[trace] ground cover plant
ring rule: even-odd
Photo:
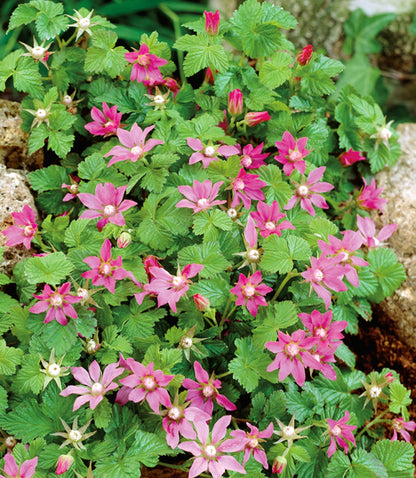
[[[97,12],[81,10],[64,14],[63,5],[44,0],[20,4],[11,16],[9,30],[25,25],[33,29],[34,43],[20,45],[0,63],[1,89],[11,80],[15,88],[27,94],[22,102],[22,128],[29,133],[29,152],[44,148],[56,159],[51,165],[28,174],[32,189],[37,192],[38,214],[28,206],[13,213],[14,224],[3,231],[7,247],[32,248],[34,255],[18,263],[11,278],[1,274],[0,313],[0,418],[3,477],[139,477],[141,467],[168,466],[189,471],[189,476],[301,477],[413,477],[413,452],[409,434],[416,426],[406,410],[411,400],[396,371],[385,369],[363,374],[343,339],[346,333],[357,333],[361,321],[371,319],[371,306],[393,293],[406,276],[393,251],[384,244],[397,227],[393,223],[377,232],[370,214],[386,204],[372,174],[396,161],[400,154],[397,134],[373,99],[346,85],[336,100],[330,98],[343,65],[308,46],[297,52],[283,34],[297,22],[289,13],[270,4],[247,0],[226,23],[217,12],[206,12],[199,21],[185,25],[190,33],[177,39],[178,67],[171,59],[171,49],[154,34],[142,35],[135,50],[119,46],[111,24]]]

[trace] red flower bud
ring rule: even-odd
[[[130,244],[132,239],[131,235],[127,232],[122,232],[118,238],[117,240],[117,244],[119,248],[125,248]]]
[[[262,111],[264,112],[250,112],[245,115],[245,121],[248,126],[254,126],[265,121],[269,121],[271,118],[268,112],[266,111]]]
[[[219,27],[220,17],[219,10],[218,10],[214,13],[215,12],[210,12],[204,11],[205,19],[205,30],[207,34],[212,35],[217,35],[219,31]]]
[[[210,306],[210,302],[207,298],[200,294],[195,294],[193,297],[194,303],[195,301],[196,306],[199,311],[203,311],[207,310]]]
[[[296,57],[296,61],[302,66],[303,66],[309,63],[311,59],[313,51],[313,48],[311,44],[310,44],[303,48],[302,52],[299,52]]]
[[[240,89],[235,89],[229,93],[228,106],[228,112],[233,116],[237,116],[241,114],[243,109],[243,95]]]
[[[75,459],[71,456],[73,455],[66,454],[68,455],[60,455],[58,459],[56,471],[56,474],[59,475],[65,473],[72,465]]]

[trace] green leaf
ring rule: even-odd
[[[281,171],[277,166],[273,164],[269,164],[269,165],[261,167],[259,171],[259,179],[267,182],[269,184],[264,189],[266,199],[269,204],[276,200],[279,204],[281,211],[288,201],[292,196],[292,190],[289,184],[282,180],[282,175]]]
[[[29,94],[36,97],[43,96],[44,88],[43,90],[42,78],[39,72],[39,68],[35,63],[32,58],[25,57],[21,57],[17,62],[17,66],[13,73],[14,87],[18,90]]]
[[[374,444],[371,450],[372,454],[378,458],[382,462],[386,469],[390,478],[412,478],[414,475],[413,459],[415,451],[411,443],[408,443],[404,441],[400,441],[380,440]]]
[[[26,25],[30,23],[36,19],[37,15],[37,11],[32,5],[28,4],[19,4],[12,14],[10,18],[8,29],[7,33],[16,28],[22,25]]]
[[[1,414],[5,414],[5,411],[8,405],[7,395],[7,391],[1,386],[0,387],[0,410]]]
[[[370,269],[378,279],[383,292],[386,297],[392,294],[402,283],[406,278],[406,274],[403,265],[398,263],[396,254],[390,248],[377,248],[370,251],[368,255],[368,260],[370,264]]]
[[[270,57],[269,61],[263,63],[263,65],[259,72],[259,77],[262,83],[271,89],[277,88],[292,76],[292,70],[290,66],[293,61],[292,56],[287,53],[282,51],[278,51]]]
[[[313,61],[302,68],[302,78],[301,83],[302,91],[308,94],[317,95],[323,95],[332,93],[335,88],[335,84],[331,78],[337,76],[342,71],[344,67],[342,63],[336,60],[330,59],[321,54],[320,56]]]
[[[389,478],[389,474],[388,474],[386,469],[380,460],[376,458],[373,454],[367,452],[361,448],[356,448],[351,456],[352,462],[352,468],[348,476],[352,478]]]
[[[55,285],[63,281],[73,270],[73,265],[62,252],[55,252],[42,257],[32,257],[27,260],[25,270],[28,282],[32,284],[42,283],[44,282],[51,285]]]
[[[7,346],[6,341],[2,339],[0,341],[0,374],[8,376],[14,374],[17,366],[21,363],[21,361],[23,354],[22,350],[11,346]]]
[[[61,190],[62,183],[67,183],[70,181],[69,176],[65,168],[57,165],[52,165],[45,168],[39,169],[28,174],[31,185],[33,189],[39,192],[43,192],[48,190],[57,189]]]
[[[106,428],[110,422],[112,413],[112,409],[110,404],[108,400],[104,397],[103,399],[94,410],[93,413],[94,419],[94,423],[97,428]]]
[[[280,301],[274,305],[274,307],[269,306],[267,310],[267,315],[264,321],[253,330],[253,338],[254,344],[258,347],[264,347],[264,344],[268,341],[276,341],[279,330],[285,331],[289,327],[295,324],[299,321],[298,316],[294,303],[290,301]]]
[[[15,69],[16,64],[22,53],[21,50],[16,50],[6,56],[0,63],[0,91],[3,91],[5,89],[7,80],[13,73]]]
[[[229,59],[222,45],[194,45],[187,53],[184,63],[184,72],[186,76],[191,76],[203,69],[207,67],[211,67],[220,72],[225,71],[229,64]]]
[[[126,455],[138,456],[141,463],[148,467],[154,467],[157,465],[160,455],[168,453],[169,449],[165,440],[153,434],[144,432],[140,430],[136,432],[134,444],[132,446],[129,450]]]
[[[198,293],[208,298],[210,302],[211,307],[218,308],[222,307],[228,299],[230,294],[229,292],[231,288],[227,280],[222,277],[212,279],[208,280],[201,280],[194,284],[190,288],[193,294]]]
[[[49,135],[48,148],[53,150],[61,159],[65,158],[70,151],[73,145],[75,138],[74,134],[67,134],[63,132],[59,131],[50,131]]]
[[[311,255],[311,251],[307,241],[294,235],[288,236],[287,240],[274,234],[266,238],[264,242],[264,253],[260,264],[262,269],[272,273],[278,271],[282,274],[290,272],[293,268],[293,261],[298,260],[303,261],[308,259]]]
[[[354,368],[356,363],[356,357],[354,353],[348,348],[348,346],[343,343],[337,347],[335,354],[336,357],[346,363],[350,368]]]
[[[117,321],[122,328],[122,332],[132,340],[149,337],[154,333],[154,327],[157,322],[166,315],[166,310],[150,308],[154,305],[150,300],[146,300],[139,306],[134,298],[129,309],[125,306],[114,311]]]
[[[46,14],[42,12],[38,14],[35,24],[40,40],[46,40],[51,39],[58,35],[67,30],[69,24],[69,20],[66,16],[62,15],[55,16],[51,17]]]
[[[45,145],[45,141],[49,135],[49,131],[45,124],[41,124],[41,125],[33,129],[30,134],[28,144],[29,154],[33,154],[40,149]],[[37,171],[43,171],[42,170]]]
[[[187,265],[193,263],[198,264],[202,264],[204,267],[199,274],[201,278],[207,278],[214,277],[218,274],[226,270],[229,264],[225,259],[221,252],[219,242],[207,242],[203,244],[190,246],[179,251],[178,256],[178,260],[181,266]]]
[[[231,218],[222,210],[215,209],[210,211],[202,211],[195,216],[193,230],[195,234],[200,235],[204,235],[204,241],[215,241],[218,237],[218,229],[223,230],[231,230],[233,225]]]
[[[351,463],[349,458],[345,454],[338,450],[331,458],[325,477],[330,478],[338,478],[348,476],[347,473],[350,468]]]
[[[13,382],[13,388],[15,392],[22,393],[27,393],[31,391],[36,395],[41,391],[46,378],[45,374],[41,373],[41,367],[39,361],[39,356],[35,356],[30,354],[23,357],[21,369],[18,372]]]
[[[408,419],[408,415],[407,406],[413,402],[410,397],[411,391],[406,389],[399,381],[395,380],[394,382],[390,384],[390,397],[389,410],[394,413],[400,414],[406,419]]]
[[[296,419],[301,423],[311,416],[315,407],[317,403],[316,399],[313,393],[305,391],[302,391],[302,393],[293,390],[286,393],[287,407],[287,411],[292,414],[296,414]]]

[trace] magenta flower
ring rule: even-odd
[[[157,145],[165,143],[161,140],[157,139],[149,139],[146,143],[146,136],[154,129],[155,125],[150,126],[142,130],[135,122],[132,126],[130,131],[118,128],[117,131],[117,135],[120,142],[123,146],[115,146],[103,156],[106,157],[113,155],[107,166],[108,167],[117,162],[124,161],[130,161],[135,162],[144,157],[146,153],[152,149]]]
[[[398,225],[394,223],[385,226],[381,229],[376,238],[376,230],[374,222],[368,217],[362,217],[357,214],[357,224],[358,228],[362,235],[366,245],[370,248],[379,247],[377,246],[383,245],[383,241],[387,240],[395,231],[397,229]]]
[[[114,294],[116,281],[129,277],[137,286],[138,284],[132,272],[122,269],[122,259],[121,255],[116,259],[114,260],[111,255],[111,243],[109,239],[105,239],[100,252],[100,257],[93,256],[89,256],[82,260],[92,269],[81,274],[81,276],[88,279],[92,279],[92,284],[98,286],[102,285]]]
[[[202,161],[204,168],[207,168],[210,163],[214,160],[218,160],[218,154],[227,158],[240,152],[236,146],[222,145],[215,145],[209,144],[205,146],[199,139],[188,137],[187,139],[187,143],[190,148],[195,151],[190,157],[189,164],[193,164],[197,162]]]
[[[202,270],[204,266],[199,264],[189,264],[183,268],[182,273],[178,267],[177,276],[172,275],[164,269],[160,267],[151,267],[150,272],[154,277],[151,281],[146,289],[147,292],[157,294],[158,300],[158,307],[168,304],[175,313],[177,312],[176,305],[180,298],[185,295],[191,283],[190,278],[195,276]]]
[[[2,234],[7,237],[6,246],[10,247],[22,244],[29,250],[31,246],[31,240],[35,237],[37,230],[36,213],[26,204],[21,212],[13,212],[11,214],[14,219],[15,225],[11,226],[5,230],[1,231]]]
[[[213,12],[204,11],[205,19],[205,32],[209,35],[217,35],[219,31],[220,14],[218,9],[215,13]]]
[[[363,156],[360,155],[362,154],[358,151],[353,151],[351,147],[347,152],[342,153],[338,158],[342,166],[346,167],[351,165],[359,161],[361,161],[367,159]]]
[[[72,455],[68,454],[64,455],[60,455],[57,461],[55,475],[60,475],[68,471],[74,462],[74,459]]]
[[[320,370],[320,364],[312,355],[309,351],[316,343],[318,339],[311,337],[305,337],[305,330],[296,330],[291,336],[278,330],[278,342],[270,341],[265,343],[265,347],[272,352],[277,354],[274,360],[266,369],[270,372],[279,369],[279,381],[283,381],[291,373],[299,387],[304,385],[305,379],[305,367],[309,367]]]
[[[149,48],[144,42],[138,51],[129,52],[125,53],[125,58],[128,62],[133,64],[130,79],[132,81],[136,80],[138,83],[151,80],[150,81],[161,83],[163,82],[163,77],[159,69],[162,66],[168,63],[168,61],[153,54],[149,54]]]
[[[240,89],[235,89],[229,93],[228,102],[228,111],[231,116],[237,116],[241,114],[243,110],[243,95]]]
[[[393,434],[391,441],[396,441],[398,437],[397,432],[403,437],[406,442],[410,442],[410,435],[408,431],[414,432],[416,428],[416,422],[412,421],[405,422],[403,418],[396,418],[392,420]]]
[[[191,379],[185,378],[182,383],[182,386],[189,390],[188,391],[187,400],[191,401],[193,407],[198,408],[207,413],[211,416],[213,411],[213,401],[224,407],[226,410],[231,411],[236,410],[236,406],[223,395],[218,393],[218,391],[221,387],[221,380],[215,379],[213,374],[210,378],[207,372],[202,367],[198,361],[194,361],[194,365],[195,377],[197,381]]]
[[[330,440],[330,445],[327,452],[329,458],[335,453],[336,449],[336,443],[343,449],[346,454],[349,450],[349,441],[356,447],[355,439],[352,431],[358,427],[346,424],[350,419],[350,414],[348,410],[345,413],[344,417],[337,421],[327,418],[327,423],[329,428]]]
[[[257,427],[253,426],[249,423],[245,423],[250,428],[250,432],[245,432],[242,430],[233,430],[230,434],[233,438],[238,439],[242,446],[240,451],[244,450],[243,466],[249,459],[250,455],[253,455],[254,459],[263,465],[264,469],[268,469],[267,457],[265,452],[260,443],[265,441],[264,439],[272,436],[274,430],[272,422],[264,431],[260,432]]]
[[[202,421],[195,424],[197,431],[199,442],[194,441],[184,442],[179,444],[179,448],[194,455],[194,461],[189,471],[188,478],[193,478],[204,472],[210,472],[213,478],[221,478],[226,470],[234,471],[245,474],[246,472],[243,466],[233,457],[227,454],[240,450],[240,443],[235,440],[224,440],[227,432],[227,428],[231,420],[231,416],[227,415],[219,419],[214,425],[210,439],[208,425]]]
[[[248,169],[257,169],[266,164],[264,161],[271,153],[261,153],[264,144],[262,141],[258,146],[254,147],[250,144],[248,144],[244,147],[242,151],[241,162],[241,166],[242,166]]]
[[[69,294],[71,286],[70,282],[67,282],[53,291],[50,286],[46,284],[41,295],[32,294],[36,298],[41,300],[29,309],[30,312],[37,314],[48,311],[45,318],[44,323],[48,323],[55,319],[56,319],[59,324],[63,325],[67,325],[67,320],[66,316],[76,319],[78,317],[75,310],[71,304],[76,303],[82,300],[82,298]]]
[[[257,314],[259,305],[266,306],[268,305],[264,297],[264,295],[272,291],[273,289],[266,285],[261,283],[262,279],[261,272],[257,271],[251,276],[246,277],[240,272],[238,283],[229,291],[237,296],[236,305],[245,305],[248,311],[255,317]]]
[[[388,201],[385,199],[379,197],[383,190],[382,188],[377,189],[376,187],[375,178],[372,179],[369,186],[364,178],[363,179],[365,185],[362,189],[357,199],[357,202],[360,208],[367,210],[378,209],[382,211],[384,206]]]
[[[85,129],[94,135],[107,137],[108,136],[115,134],[120,125],[122,114],[117,112],[117,105],[109,108],[106,102],[103,102],[102,105],[103,111],[101,111],[96,107],[94,106],[91,111],[91,116],[94,121],[86,124]]]
[[[271,206],[261,201],[258,201],[257,206],[257,210],[250,213],[252,218],[255,220],[257,229],[259,228],[261,236],[265,238],[272,234],[276,234],[281,237],[281,231],[285,229],[295,229],[295,227],[287,220],[280,222],[286,215],[286,214],[280,212],[278,201],[273,201]]]
[[[4,469],[6,476],[0,475],[0,478],[32,478],[35,473],[38,460],[38,457],[34,457],[33,459],[24,461],[20,466],[18,466],[13,455],[9,452],[4,455],[4,460],[5,464]]]
[[[306,282],[310,282],[311,288],[313,288],[319,297],[323,299],[327,310],[331,303],[331,294],[328,289],[339,292],[348,290],[347,286],[343,283],[342,279],[344,275],[343,267],[339,265],[334,258],[326,258],[321,256],[320,258],[311,257],[311,267],[300,274],[305,278]]]
[[[155,413],[159,414],[159,406],[161,404],[168,409],[171,405],[169,394],[165,388],[175,376],[173,375],[166,375],[160,370],[154,370],[154,366],[153,362],[149,363],[147,367],[142,364],[131,359],[127,359],[124,363],[120,360],[120,365],[134,373],[120,380],[123,385],[122,389],[118,392],[116,399],[117,403],[123,404],[129,401],[137,403],[146,400],[151,408]]]
[[[310,215],[315,216],[315,211],[312,205],[324,209],[328,209],[328,206],[325,200],[320,194],[332,190],[334,186],[326,182],[319,182],[323,175],[326,168],[324,165],[311,171],[305,184],[298,184],[293,196],[292,197],[284,208],[286,210],[290,210],[299,202],[302,209],[306,210]]]
[[[255,126],[263,122],[269,121],[271,118],[268,112],[267,111],[263,111],[261,112],[248,112],[245,116],[244,121],[249,127]]]
[[[276,141],[276,145],[279,151],[279,155],[274,157],[279,162],[283,165],[283,170],[286,175],[290,176],[294,169],[298,170],[301,174],[305,173],[306,162],[302,159],[308,155],[310,151],[305,148],[308,138],[304,137],[300,138],[296,141],[289,131],[285,131],[283,135],[282,141]]]
[[[243,169],[241,169],[237,177],[231,180],[231,187],[234,193],[233,199],[231,204],[231,208],[235,207],[242,201],[245,208],[250,210],[251,204],[251,200],[264,200],[265,198],[264,194],[261,190],[261,188],[267,186],[267,182],[258,179],[259,175],[249,174]]]
[[[89,218],[87,219],[101,218],[97,223],[97,228],[101,231],[104,226],[109,222],[120,226],[125,226],[125,220],[122,212],[123,212],[138,204],[134,201],[130,200],[122,200],[127,186],[122,186],[117,188],[111,183],[106,183],[104,184],[97,184],[95,191],[95,194],[85,193],[79,193],[78,197],[83,204],[90,209],[85,211],[81,214],[80,218]]]
[[[76,198],[79,192],[79,188],[77,183],[75,182],[69,185],[65,183],[63,183],[61,187],[62,189],[67,188],[68,192],[61,201],[66,202]]]
[[[344,336],[341,332],[347,327],[348,322],[344,321],[336,321],[332,322],[332,311],[328,311],[323,314],[317,310],[313,310],[311,314],[303,313],[298,314],[301,319],[303,324],[307,329],[311,336],[319,340],[319,344],[330,348],[335,352],[336,348],[340,345]]]
[[[304,66],[310,62],[312,56],[313,50],[313,48],[311,44],[310,44],[305,47],[296,56],[296,62],[302,66]]]
[[[201,211],[205,211],[212,208],[213,206],[226,203],[226,200],[215,200],[218,194],[219,189],[223,183],[223,181],[218,182],[213,185],[211,181],[206,180],[202,183],[194,179],[192,187],[186,185],[178,187],[179,192],[184,195],[187,199],[183,199],[176,204],[176,207],[193,209],[194,214]]]
[[[118,363],[109,364],[102,373],[98,363],[95,359],[90,365],[88,371],[81,367],[71,367],[71,371],[75,379],[83,385],[70,385],[61,392],[60,395],[66,397],[72,394],[81,395],[74,401],[73,412],[89,401],[91,410],[94,410],[98,404],[102,401],[105,394],[109,391],[116,389],[119,385],[113,380],[121,374],[125,371],[120,367]]]

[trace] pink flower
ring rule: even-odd
[[[337,421],[327,418],[327,423],[329,428],[330,440],[330,445],[327,452],[329,458],[335,453],[336,449],[336,443],[343,449],[346,454],[349,450],[349,445],[347,441],[351,442],[356,447],[355,439],[352,430],[356,429],[357,427],[353,425],[349,425],[345,424],[350,420],[350,415],[348,409],[345,413],[344,417]]]
[[[221,478],[226,470],[234,471],[245,474],[246,472],[243,466],[237,462],[235,458],[227,454],[236,451],[240,448],[240,444],[235,442],[235,440],[224,440],[231,417],[228,415],[221,418],[214,424],[210,440],[209,435],[209,426],[204,422],[199,422],[195,424],[197,431],[199,442],[194,441],[184,442],[179,445],[179,448],[194,455],[195,459],[189,471],[189,478],[193,478],[204,472],[210,472],[213,478]]]
[[[270,114],[266,111],[262,111],[264,112],[248,112],[245,116],[244,121],[249,127],[255,126],[263,122],[268,121],[271,119]]]
[[[228,411],[236,410],[236,406],[223,395],[219,394],[217,390],[221,388],[221,380],[215,379],[213,374],[210,378],[207,372],[202,367],[198,361],[194,361],[194,365],[195,377],[197,381],[191,379],[185,378],[182,383],[182,386],[189,390],[187,396],[187,400],[191,401],[193,407],[198,408],[207,413],[211,416],[213,411],[213,401],[224,407]]]
[[[265,347],[272,352],[277,354],[274,360],[266,369],[270,372],[279,369],[279,381],[283,381],[291,373],[299,387],[304,385],[305,379],[305,367],[310,367],[314,369],[320,369],[320,363],[313,357],[309,351],[316,343],[318,339],[311,337],[305,337],[305,330],[296,330],[291,336],[278,330],[278,342],[270,341],[265,344]]]
[[[187,143],[190,148],[195,151],[190,157],[189,164],[193,164],[197,162],[202,161],[204,168],[207,168],[210,163],[214,160],[218,160],[218,155],[220,155],[228,158],[228,157],[239,153],[238,148],[234,146],[222,145],[215,145],[209,144],[205,146],[199,139],[187,137]]]
[[[64,455],[60,455],[58,459],[58,461],[56,465],[56,469],[55,474],[58,475],[65,473],[72,465],[74,461],[74,459],[72,455],[68,454]]]
[[[146,153],[152,149],[157,145],[165,143],[161,140],[157,139],[149,139],[146,143],[146,136],[154,129],[155,125],[150,126],[142,130],[135,122],[129,131],[119,128],[117,130],[117,135],[120,142],[123,146],[115,146],[103,156],[106,157],[113,155],[107,166],[108,167],[117,162],[124,161],[130,161],[135,162],[144,157]]]
[[[339,292],[348,290],[347,286],[343,283],[342,278],[344,274],[343,268],[337,262],[334,258],[326,258],[321,256],[320,258],[311,257],[311,267],[300,274],[304,277],[307,282],[310,282],[311,286],[315,291],[319,297],[323,299],[327,310],[331,303],[331,294],[328,289]]]
[[[241,114],[243,110],[243,95],[240,89],[235,89],[229,93],[228,102],[228,112],[229,112],[231,116],[237,116]]]
[[[4,455],[4,460],[5,464],[4,469],[6,476],[0,475],[0,478],[32,478],[35,473],[38,460],[38,457],[32,458],[34,459],[24,461],[20,466],[17,465],[14,456],[9,452]]]
[[[310,62],[312,56],[313,50],[313,48],[311,44],[310,44],[303,48],[302,52],[298,53],[296,56],[296,61],[302,66],[304,66]]]
[[[298,185],[292,197],[284,208],[286,210],[290,210],[299,202],[302,209],[306,210],[310,215],[315,216],[315,211],[312,205],[324,209],[328,209],[328,206],[325,200],[320,194],[332,190],[334,186],[326,182],[319,182],[323,175],[326,168],[324,165],[313,170],[309,175],[306,183],[304,184]]]
[[[6,246],[10,247],[22,244],[29,250],[31,246],[31,240],[35,237],[37,230],[36,213],[26,204],[21,212],[13,212],[11,214],[15,221],[15,225],[11,226],[5,230],[1,231],[3,235],[7,237]]]
[[[178,84],[176,80],[170,77],[165,77],[164,80],[164,85],[172,92],[173,96],[174,99],[180,90],[180,86]]]
[[[68,192],[61,201],[66,202],[76,198],[79,192],[79,188],[77,182],[75,182],[69,185],[65,183],[63,183],[61,187],[62,189],[67,188]]]
[[[120,367],[118,363],[109,364],[102,373],[98,363],[95,359],[90,365],[88,371],[81,367],[71,367],[71,371],[75,379],[83,385],[69,386],[62,391],[59,395],[66,397],[72,394],[81,395],[75,401],[73,407],[73,412],[89,401],[91,410],[94,410],[98,404],[102,401],[105,394],[109,391],[116,389],[119,385],[113,380],[121,374],[125,371]]]
[[[91,116],[94,121],[86,124],[85,127],[91,134],[106,137],[115,134],[120,125],[122,114],[117,112],[117,105],[109,108],[106,102],[102,103],[103,112],[94,106],[91,111]]]
[[[45,318],[44,323],[48,323],[55,319],[56,319],[59,324],[63,325],[67,325],[67,320],[66,316],[76,319],[78,317],[75,310],[71,304],[76,303],[82,300],[82,298],[69,294],[71,285],[69,281],[53,291],[50,286],[46,284],[41,295],[32,294],[36,298],[41,300],[29,309],[30,312],[37,314],[48,311]]]
[[[132,272],[125,270],[122,266],[122,259],[121,254],[115,261],[111,256],[111,243],[109,239],[105,239],[100,252],[100,257],[93,256],[89,256],[82,260],[92,269],[81,274],[81,276],[88,279],[92,279],[92,284],[97,286],[102,285],[114,294],[116,281],[129,277],[137,286],[138,284]]]
[[[367,159],[363,156],[360,155],[362,154],[358,151],[353,151],[351,147],[347,152],[342,153],[338,158],[342,166],[346,167],[351,165],[359,161],[361,161]]]
[[[347,327],[348,323],[345,321],[335,321],[331,323],[332,319],[332,312],[330,310],[323,314],[317,310],[313,310],[311,314],[303,313],[298,314],[301,319],[303,324],[307,329],[311,336],[319,340],[320,344],[331,348],[335,352],[336,348],[342,343],[343,335],[341,332]]]
[[[177,312],[176,305],[180,298],[185,295],[191,283],[190,278],[195,276],[202,270],[204,266],[199,264],[189,264],[183,268],[182,273],[178,267],[177,276],[172,275],[164,269],[160,267],[151,267],[150,272],[154,277],[146,289],[149,292],[157,294],[158,300],[158,307],[168,304],[175,313]]]
[[[173,375],[166,375],[160,370],[154,370],[154,366],[153,362],[149,363],[147,367],[142,364],[131,359],[127,359],[123,364],[120,360],[120,365],[134,373],[120,380],[123,385],[122,389],[118,392],[116,399],[117,403],[123,404],[129,401],[137,403],[146,400],[153,411],[158,414],[160,403],[168,409],[171,405],[169,394],[165,388],[175,376]]]
[[[375,178],[372,179],[369,186],[364,178],[363,179],[365,185],[361,191],[357,199],[357,202],[360,208],[367,210],[378,209],[382,211],[384,206],[388,201],[385,199],[379,197],[383,190],[382,188],[377,189],[376,187]]]
[[[219,31],[220,14],[218,9],[214,14],[214,12],[210,12],[204,11],[205,19],[205,32],[209,35],[217,35]]]
[[[125,226],[125,220],[123,214],[121,213],[138,204],[134,201],[130,200],[122,200],[127,186],[122,186],[117,188],[111,183],[106,183],[104,184],[97,184],[95,191],[95,194],[85,193],[79,193],[78,196],[79,200],[89,209],[81,214],[80,218],[89,218],[87,219],[101,218],[97,223],[97,228],[101,231],[104,226],[110,222],[111,223],[121,226]]]
[[[396,441],[398,437],[397,432],[399,432],[407,443],[410,441],[410,435],[408,431],[414,432],[416,428],[416,422],[412,421],[405,422],[403,418],[396,418],[392,420],[393,434],[391,441]]]
[[[265,284],[261,284],[262,279],[261,272],[257,271],[252,276],[248,275],[247,277],[240,273],[238,283],[229,291],[237,296],[236,305],[245,305],[250,313],[255,317],[257,314],[259,305],[266,306],[268,305],[264,297],[264,295],[272,291],[273,289]]]
[[[357,224],[358,228],[362,235],[366,245],[370,248],[378,247],[394,233],[398,226],[397,224],[390,224],[385,226],[381,229],[376,238],[375,236],[376,230],[374,222],[368,217],[362,217],[357,214]]]
[[[198,294],[194,294],[193,299],[196,306],[199,311],[204,311],[210,308],[210,303],[209,299],[202,295],[197,293]]]
[[[168,61],[155,55],[149,53],[149,48],[144,42],[138,51],[129,52],[125,53],[125,58],[128,62],[133,64],[130,79],[132,81],[136,80],[138,83],[151,80],[161,83],[163,82],[163,77],[159,69],[162,66],[168,63]]]
[[[273,462],[272,471],[273,474],[282,474],[285,469],[287,465],[287,461],[285,457],[283,456],[279,456],[275,458]]]
[[[271,207],[262,201],[258,201],[257,206],[257,210],[250,213],[252,218],[255,220],[257,229],[259,228],[261,236],[265,238],[272,234],[276,234],[281,237],[281,231],[285,229],[296,229],[290,222],[286,220],[279,223],[286,215],[286,214],[280,212],[278,201],[273,201]]]
[[[304,137],[300,138],[296,141],[289,131],[285,131],[283,135],[282,141],[276,141],[276,145],[279,151],[279,155],[274,157],[279,162],[283,165],[283,172],[289,177],[295,168],[302,174],[305,173],[306,162],[302,159],[307,156],[310,151],[305,148],[308,138]]]
[[[250,455],[253,455],[254,459],[263,465],[264,469],[268,469],[267,457],[265,452],[260,443],[266,440],[263,438],[270,438],[273,433],[273,425],[271,422],[265,430],[261,432],[254,426],[249,423],[245,423],[250,428],[250,432],[245,432],[242,430],[233,430],[230,434],[233,438],[238,439],[243,446],[240,450],[244,450],[243,466],[249,459]]]
[[[259,179],[259,175],[249,174],[243,169],[241,169],[237,177],[231,180],[231,187],[234,193],[233,199],[231,205],[232,208],[238,205],[242,201],[245,208],[250,210],[251,204],[251,200],[264,200],[265,198],[264,194],[261,190],[261,188],[267,186],[266,182]]]
[[[206,180],[202,183],[196,180],[193,181],[193,186],[178,186],[178,191],[188,199],[183,199],[176,204],[176,207],[192,208],[194,213],[194,214],[201,211],[205,211],[212,208],[213,206],[226,203],[226,200],[215,200],[218,194],[219,189],[223,183],[223,181],[218,182],[213,185],[211,181]]]
[[[266,164],[264,161],[271,153],[261,153],[262,149],[264,143],[262,141],[258,146],[254,147],[250,144],[248,144],[243,148],[241,160],[241,166],[248,169],[257,169]]]

